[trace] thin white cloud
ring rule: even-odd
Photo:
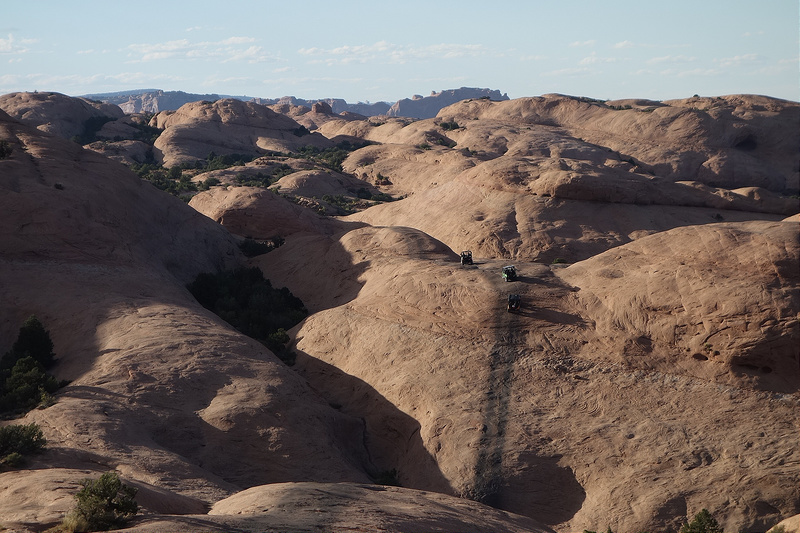
[[[132,44],[127,47],[131,63],[149,62],[175,58],[179,58],[195,60],[212,60],[226,62],[238,62],[257,63],[277,60],[278,59],[262,47],[251,44],[257,39],[249,37],[235,36],[218,41],[193,42],[188,39],[182,39],[157,43],[144,43]]]
[[[542,73],[542,76],[551,77],[574,77],[586,75],[590,73],[591,69],[584,67],[578,67],[574,68],[566,68]]]
[[[692,56],[678,55],[668,55],[666,56],[654,57],[647,60],[646,63],[649,64],[677,63],[684,63],[693,62],[697,60],[697,58]]]
[[[213,78],[208,78],[202,81],[200,85],[207,86],[216,87],[222,85],[239,85],[253,83],[257,80],[249,77],[211,77]]]
[[[749,65],[760,64],[762,61],[758,54],[746,54],[717,60],[721,67],[737,67],[749,64]]]
[[[705,68],[697,68],[688,70],[670,69],[663,70],[659,72],[662,76],[683,78],[690,77],[703,77],[716,76],[722,74],[721,69]]]
[[[580,65],[589,65],[603,63],[614,63],[618,61],[618,58],[608,57],[602,57],[598,56],[594,51],[590,55],[584,58],[577,63]]]
[[[617,43],[613,45],[613,48],[618,49],[632,48],[636,46],[632,41],[626,40]]]
[[[245,44],[249,44],[257,41],[255,38],[248,37],[235,36],[222,40],[219,44],[226,45]]]
[[[12,53],[16,54],[29,52],[30,51],[27,45],[35,43],[39,41],[35,39],[16,39],[13,34],[8,34],[8,38],[0,38],[0,53]]]
[[[399,64],[403,64],[412,61],[431,59],[450,59],[488,55],[490,51],[482,45],[476,44],[458,44],[444,43],[420,47],[398,45],[384,41],[379,41],[368,45],[345,45],[338,47],[326,49],[316,47],[299,49],[298,54],[315,58],[310,60],[311,63],[322,63],[330,65],[339,64],[367,63],[378,61]]]
[[[588,40],[584,41],[575,41],[569,44],[570,47],[590,47],[595,45],[596,44],[596,40]]]

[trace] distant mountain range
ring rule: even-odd
[[[224,98],[233,98],[245,101],[253,101],[265,105],[275,105],[286,104],[311,107],[314,103],[324,102],[331,106],[333,113],[351,112],[366,116],[382,115],[425,119],[434,117],[442,108],[462,100],[474,98],[487,98],[495,101],[508,100],[508,94],[486,88],[463,88],[433,92],[427,97],[417,95],[392,103],[383,101],[374,103],[348,103],[343,99],[329,98],[310,100],[288,96],[273,99],[245,96],[188,93],[181,91],[165,91],[158,89],[145,89],[106,93],[100,93],[83,95],[87,98],[117,105],[127,114],[140,113],[156,113],[162,111],[175,110],[187,103],[199,101],[214,101]]]

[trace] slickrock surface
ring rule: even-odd
[[[301,123],[262,106],[231,101],[188,104],[175,113],[160,113],[153,123],[164,129],[155,146],[168,165],[221,153],[333,146],[340,138],[372,141],[344,161],[345,175],[311,166],[279,179],[280,196],[261,188],[234,186],[237,175],[256,174],[279,163],[266,158],[219,172],[221,185],[194,196],[188,205],[139,180],[119,163],[0,115],[0,136],[12,149],[1,162],[0,353],[8,349],[24,319],[35,313],[51,332],[58,358],[56,377],[70,380],[53,405],[15,422],[37,422],[48,439],[48,449],[23,469],[0,472],[0,518],[9,531],[39,531],[63,517],[82,478],[113,469],[138,489],[143,513],[130,525],[133,531],[313,530],[392,531],[674,531],[704,507],[729,531],[761,532],[800,512],[800,453],[797,440],[800,291],[797,103],[747,95],[654,102],[633,99],[607,103],[548,95],[501,102],[480,99],[454,104],[428,120],[339,118],[318,107],[313,135],[297,129]],[[276,287],[287,286],[312,313],[290,332],[297,360],[293,368],[198,305],[184,286],[197,274],[242,265],[258,265]],[[361,185],[399,198],[344,217],[324,217],[302,206]],[[284,238],[284,245],[246,261],[236,246],[240,237]],[[500,269],[515,264],[519,280],[504,282]],[[371,484],[376,477],[394,477],[403,488]],[[507,312],[509,294],[521,295],[520,312]],[[475,265],[459,265],[459,251],[473,250]]]

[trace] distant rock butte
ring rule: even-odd
[[[459,89],[446,90],[439,92],[432,92],[429,97],[415,96],[410,99],[402,99],[393,104],[386,114],[391,116],[421,118],[422,119],[435,117],[442,108],[460,101],[475,98],[482,98],[494,100],[509,100],[508,94],[502,94],[496,90],[463,87]]]
[[[269,98],[238,96],[221,96],[217,94],[195,94],[178,91],[149,90],[87,95],[86,98],[117,105],[127,114],[140,113],[157,113],[163,111],[176,110],[185,104],[200,101],[214,101],[226,98],[233,98],[244,101],[250,101],[269,106],[311,107],[318,102],[328,104],[334,114],[353,113],[365,116],[375,116],[384,115],[423,118],[432,118],[441,108],[463,99],[487,97],[497,100],[509,99],[507,95],[495,90],[463,87],[459,89],[444,90],[438,93],[434,92],[428,97],[416,96],[410,99],[403,99],[393,104],[388,102],[366,102],[350,103],[340,98],[305,99],[288,96],[277,98]]]

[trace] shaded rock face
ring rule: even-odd
[[[463,100],[484,98],[494,100],[508,100],[509,98],[506,94],[502,94],[497,90],[461,87],[460,89],[446,90],[439,93],[433,92],[427,97],[416,96],[410,99],[402,99],[398,101],[385,113],[389,116],[410,117],[423,119],[435,117],[442,108]]]
[[[471,100],[445,107],[435,119],[365,119],[290,107],[286,110],[313,119],[320,146],[341,138],[372,141],[346,158],[343,174],[292,161],[298,171],[279,178],[280,195],[260,188],[234,186],[236,175],[271,171],[283,162],[266,156],[244,167],[225,169],[221,185],[193,197],[189,205],[159,192],[107,158],[38,131],[0,112],[0,138],[10,146],[1,162],[0,350],[6,351],[22,321],[33,313],[43,320],[55,342],[57,378],[71,380],[49,408],[30,412],[22,421],[40,423],[51,447],[25,470],[0,472],[0,516],[12,530],[39,531],[61,519],[81,479],[112,469],[140,490],[145,516],[132,531],[337,529],[549,531],[674,531],[704,507],[728,530],[761,531],[800,511],[797,437],[800,291],[799,205],[784,193],[793,190],[797,103],[747,96],[657,102],[630,100],[602,103],[557,95],[511,101]],[[297,363],[289,369],[263,346],[239,334],[193,301],[184,285],[198,273],[244,265],[259,266],[275,287],[288,287],[312,313],[289,333]],[[169,141],[157,145],[171,162],[207,150],[290,148],[299,122],[257,104],[223,100],[196,103],[155,118]],[[336,194],[361,183],[401,198],[346,217],[323,217],[301,206],[300,198]],[[286,241],[272,252],[245,261],[235,243],[246,236]],[[519,279],[505,282],[500,273],[513,262]],[[458,251],[473,250],[475,264],[460,265]],[[520,310],[508,312],[508,295],[520,296]],[[401,489],[371,484],[374,478],[400,483]]]
[[[85,135],[93,126],[93,122],[99,128],[103,121],[109,121],[124,117],[124,112],[116,105],[97,102],[79,98],[74,98],[58,93],[48,92],[25,93],[12,93],[0,97],[0,108],[11,116],[42,131],[66,138]]]

